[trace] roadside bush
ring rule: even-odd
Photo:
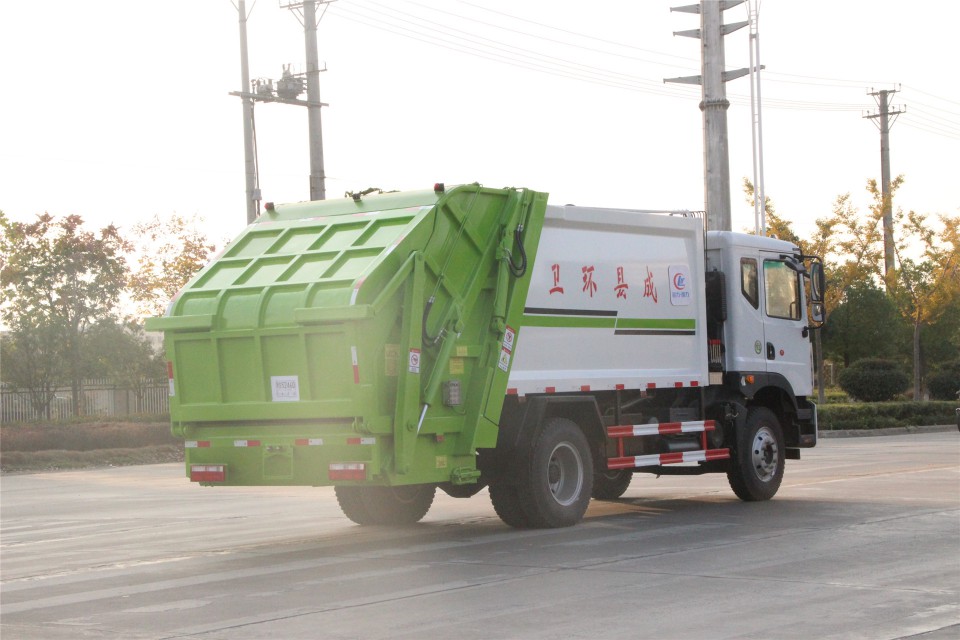
[[[846,403],[850,402],[849,396],[841,389],[834,387],[827,387],[824,393],[826,403],[831,404]]]
[[[928,388],[930,393],[931,399],[938,400],[957,400],[960,389],[960,360],[943,364],[939,372],[929,377],[928,382]]]
[[[156,422],[150,423],[85,423],[49,424],[27,423],[4,425],[0,428],[0,439],[4,453],[13,451],[32,452],[48,450],[87,451],[106,449],[135,448],[148,446],[173,445],[181,442],[171,436],[169,424]]]
[[[842,430],[877,429],[882,428],[939,425],[955,425],[955,402],[935,401],[926,402],[894,402],[872,403],[830,404],[818,406],[818,428],[823,431]]]
[[[852,398],[866,402],[880,402],[892,400],[898,393],[902,392],[909,386],[909,378],[899,367],[895,362],[873,358],[866,358],[854,362],[851,366],[840,373],[838,380],[840,387]]]

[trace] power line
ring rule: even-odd
[[[524,68],[535,72],[612,88],[663,96],[689,98],[691,94],[682,87],[667,88],[657,81],[595,65],[586,64],[562,57],[545,53],[455,27],[447,23],[410,13],[405,13],[374,0],[367,0],[368,5],[335,6],[331,11],[344,19],[426,44],[503,64]],[[408,0],[409,4],[452,17],[528,38],[587,51],[601,55],[672,67],[679,66],[587,46],[504,26]],[[553,31],[606,44],[686,61],[693,59],[655,51],[550,25],[461,0],[460,4]],[[853,102],[816,101],[769,97],[764,99],[766,107],[779,110],[850,112],[863,110],[861,104]],[[771,82],[820,86],[839,89],[860,88],[869,81],[767,71],[764,76]],[[742,106],[749,104],[749,95],[729,94],[730,103]],[[929,108],[950,112],[927,104]],[[944,124],[948,127],[954,124],[948,120]]]

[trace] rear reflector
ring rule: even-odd
[[[185,448],[209,448],[211,445],[210,441],[193,441],[189,440],[185,442]]]
[[[225,482],[225,465],[191,465],[190,478],[192,482]]]
[[[329,480],[366,480],[366,474],[365,463],[331,463],[328,470]]]

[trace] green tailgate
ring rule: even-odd
[[[166,353],[172,364],[171,415],[174,432],[186,439],[188,474],[192,465],[226,465],[225,484],[297,484],[467,482],[476,481],[475,449],[493,446],[508,373],[497,365],[506,326],[518,327],[530,277],[519,271],[521,250],[515,243],[517,229],[530,260],[535,255],[546,204],[546,194],[514,189],[490,189],[471,184],[445,192],[425,191],[279,206],[263,215],[181,291],[165,317],[151,320],[147,328],[166,331]],[[331,466],[354,470],[330,476]]]

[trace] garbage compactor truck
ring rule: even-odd
[[[729,232],[707,232],[698,217],[547,204],[547,194],[524,189],[493,189],[474,184],[446,189],[439,183],[434,189],[271,206],[178,294],[164,317],[152,319],[147,328],[165,331],[172,431],[185,440],[186,474],[201,485],[332,485],[344,514],[358,524],[414,523],[427,513],[438,487],[453,497],[469,497],[487,487],[497,515],[511,527],[563,527],[580,521],[591,497],[610,500],[624,494],[633,473],[676,474],[725,473],[735,494],[745,501],[766,500],[778,491],[786,462],[817,442],[816,406],[809,400],[812,388],[810,331],[822,321],[823,265],[787,241]]]

